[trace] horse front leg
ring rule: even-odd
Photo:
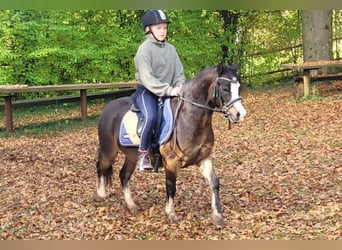
[[[208,183],[211,191],[212,196],[212,200],[211,205],[212,209],[211,220],[214,225],[221,227],[224,225],[222,212],[221,209],[219,190],[219,186],[220,186],[218,177],[217,176],[213,167],[211,158],[207,158],[201,162],[200,167],[201,173],[204,177]]]
[[[174,167],[173,169],[168,168],[169,165],[164,164],[165,168],[166,186],[166,191],[167,197],[165,209],[166,215],[168,219],[171,223],[175,223],[182,219],[178,216],[177,215],[174,208],[174,199],[176,192],[176,186],[177,172]]]

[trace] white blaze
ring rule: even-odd
[[[239,91],[240,83],[237,81],[231,83],[231,100],[235,100],[239,98]],[[247,113],[244,107],[243,106],[241,101],[237,101],[239,102],[235,102],[233,106],[235,106],[234,107],[240,115],[240,121],[244,121],[243,120]]]

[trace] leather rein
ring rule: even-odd
[[[227,104],[222,106],[223,102],[222,91],[218,84],[219,79],[220,80],[225,80],[233,83],[238,81],[234,80],[234,81],[228,78],[222,77],[217,77],[215,82],[213,98],[219,98],[221,103],[221,108],[219,109],[210,107],[210,106],[195,102],[189,99],[185,98],[181,95],[179,96],[180,100],[191,104],[200,108],[215,112],[223,113],[225,117],[228,117],[229,125],[229,129],[231,129],[231,123],[236,121],[233,115],[229,110],[235,103],[239,101],[243,102],[242,98],[237,98],[233,100],[232,100]],[[173,143],[172,147],[171,145],[172,150],[168,157],[172,157],[176,155],[175,150],[177,143],[177,131],[175,128],[173,136],[174,138]],[[175,119],[177,122],[177,120],[181,106],[181,102],[179,100],[175,113]],[[177,158],[182,159],[182,157],[178,155],[177,154]]]
[[[226,117],[228,117],[232,115],[229,111],[229,110],[236,102],[240,101],[242,102],[243,101],[242,98],[237,98],[233,100],[232,100],[227,104],[226,105],[222,105],[223,101],[222,95],[222,91],[218,84],[218,81],[221,80],[225,80],[233,83],[237,81],[236,80],[234,81],[228,78],[222,77],[217,77],[216,80],[214,88],[213,98],[219,98],[221,103],[221,107],[223,106],[223,108],[217,109],[218,108],[213,108],[207,105],[201,104],[193,101],[189,99],[182,97],[184,96],[179,96],[180,99],[186,102],[190,103],[195,106],[208,110],[215,112],[223,113]]]
[[[201,108],[215,112],[223,113],[226,118],[228,118],[229,123],[227,128],[231,129],[231,124],[236,122],[236,117],[229,111],[232,106],[237,102],[241,102],[244,100],[241,98],[237,98],[224,105],[223,106],[223,101],[222,90],[219,85],[218,82],[220,80],[224,80],[232,83],[236,83],[237,81],[235,78],[232,80],[228,78],[224,77],[217,77],[216,80],[214,88],[213,98],[217,99],[218,98],[219,99],[221,104],[219,109],[215,107],[215,108],[210,107],[210,106],[195,102],[182,96],[179,96],[180,100],[184,101],[200,108]]]

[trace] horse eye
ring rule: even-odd
[[[222,85],[222,87],[221,87],[223,91],[230,91],[230,85]]]

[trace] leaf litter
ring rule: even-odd
[[[199,239],[208,240],[251,239],[342,239],[341,191],[342,183],[342,107],[340,90],[320,99],[297,101],[291,88],[245,93],[244,102],[248,115],[244,123],[236,125],[229,131],[225,118],[214,113],[213,124],[216,137],[214,157],[214,165],[221,184],[220,191],[225,224],[221,230],[211,225],[209,218],[211,210],[209,189],[196,166],[181,170],[177,183],[176,210],[184,219],[177,224],[170,224],[166,221],[164,209],[165,201],[164,169],[159,174],[134,172],[131,181],[132,194],[142,211],[139,215],[130,214],[124,202],[118,176],[124,158],[121,154],[114,165],[113,186],[109,188],[107,200],[99,203],[92,201],[96,183],[97,132],[96,125],[71,131],[58,132],[54,135],[10,137],[0,140],[0,239],[105,239],[120,240],[129,239],[148,240]],[[89,111],[99,115],[102,106]],[[44,120],[49,119],[41,116],[31,119]]]

